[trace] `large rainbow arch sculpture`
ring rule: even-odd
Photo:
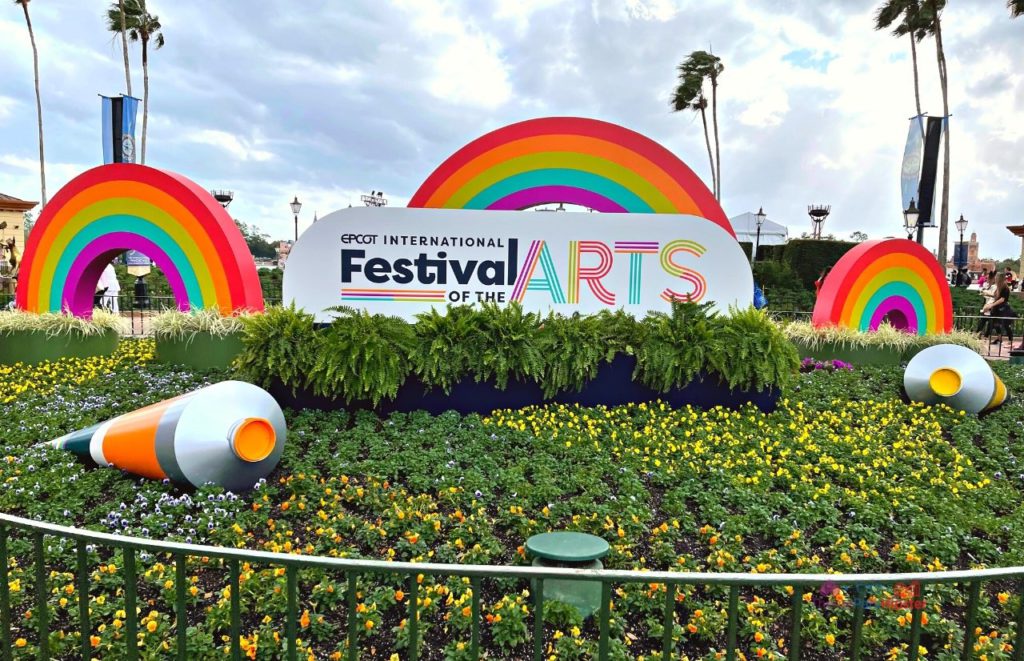
[[[939,263],[929,251],[917,243],[904,239],[865,241],[846,253],[833,267],[822,286],[812,316],[814,326],[841,326],[863,331],[874,331],[885,320],[896,328],[920,335],[948,333],[952,330],[953,312],[950,291]]]
[[[516,210],[557,202],[576,204],[604,212],[688,214],[705,218],[723,227],[731,236],[735,234],[724,212],[708,188],[679,158],[653,140],[621,126],[598,120],[570,117],[552,117],[528,120],[501,128],[484,135],[463,147],[441,164],[424,182],[410,200],[409,207]]]
[[[141,165],[129,164],[110,164],[91,169],[73,179],[49,201],[29,237],[23,257],[16,295],[17,308],[33,312],[66,311],[81,317],[91,316],[95,286],[106,264],[125,250],[136,249],[150,257],[165,273],[180,309],[214,307],[227,314],[242,310],[263,310],[262,291],[254,262],[243,238],[230,216],[208,192],[183,176]]]

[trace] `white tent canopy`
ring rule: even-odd
[[[757,238],[757,231],[756,214],[752,212],[747,212],[728,219],[734,230],[738,241],[751,243],[751,253],[754,249],[753,245]],[[762,225],[760,234],[759,245],[780,245],[788,242],[788,227],[774,222],[766,218]]]

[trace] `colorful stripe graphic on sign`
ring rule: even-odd
[[[545,291],[549,293],[554,304],[564,304],[567,300],[558,278],[554,263],[545,241],[534,240],[531,244],[513,289],[512,301],[522,302],[526,291]],[[539,264],[543,276],[534,277],[535,270]]]
[[[439,302],[443,303],[446,299],[446,290],[388,289],[342,288],[342,300],[353,301],[368,301],[415,302]]]
[[[222,206],[205,190],[184,177],[145,166],[123,163],[100,166],[75,177],[50,200],[29,237],[20,272],[16,301],[18,308],[34,312],[68,311],[77,316],[91,316],[95,286],[105,266],[126,250],[137,250],[151,258],[166,275],[180,309],[216,307],[225,314],[243,310],[263,310],[262,288],[251,254],[240,231]]]
[[[692,269],[680,266],[671,259],[678,253],[688,254],[699,258],[705,251],[704,246],[694,241],[684,240],[676,240],[668,243],[661,249],[660,256],[661,265],[665,271],[689,283],[693,289],[687,293],[679,293],[667,287],[662,293],[661,298],[668,302],[678,301],[699,302],[703,299],[707,292],[707,282],[702,274]]]
[[[614,244],[615,253],[630,255],[629,262],[629,280],[628,303],[632,305],[639,304],[641,299],[642,273],[643,254],[658,254],[658,242],[635,242],[619,241]]]
[[[570,241],[569,254],[568,303],[573,304],[579,304],[580,283],[584,280],[596,298],[606,305],[615,306],[615,294],[607,290],[599,280],[608,274],[611,269],[613,262],[612,250],[604,243],[599,241]],[[599,264],[594,267],[581,267],[582,256],[587,253],[599,256]]]
[[[885,321],[897,328],[918,335],[948,333],[952,328],[953,311],[950,291],[945,279],[943,269],[929,251],[915,242],[903,239],[865,241],[847,252],[828,274],[819,294],[811,321],[817,327],[838,326],[873,332]]]
[[[473,141],[454,153],[427,178],[410,200],[409,207],[515,210],[556,202],[575,204],[605,212],[694,214],[712,221],[736,236],[724,212],[708,188],[679,158],[653,140],[621,126],[597,120],[571,117],[552,117],[528,120],[500,128]]]

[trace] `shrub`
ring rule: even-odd
[[[482,305],[477,312],[479,316],[479,344],[466,348],[472,352],[469,358],[471,372],[478,383],[493,379],[499,389],[505,389],[510,378],[524,381],[541,379],[543,375],[544,357],[539,339],[540,315],[526,311],[517,303],[502,306],[491,303]]]
[[[771,386],[787,385],[797,372],[800,362],[799,354],[795,347],[765,313],[751,307],[744,310],[733,310],[730,315],[721,318],[716,336],[717,341],[713,346],[717,354],[711,361],[721,378],[733,388],[744,388],[758,390]]]
[[[104,334],[109,332],[119,333],[125,330],[125,322],[120,316],[101,309],[95,309],[90,320],[68,314],[51,312],[43,313],[36,313],[14,310],[0,312],[0,336],[21,332],[43,333],[50,337],[67,336],[86,337]]]
[[[341,396],[348,402],[367,398],[375,405],[384,397],[393,398],[410,372],[409,356],[417,338],[412,328],[404,319],[382,315],[371,315],[366,312],[345,307],[336,307],[329,310],[339,313],[337,319],[318,334],[319,339],[308,381],[315,394],[323,396]]]
[[[611,362],[618,353],[633,355],[639,339],[640,326],[634,317],[620,310],[615,312],[603,311],[595,315],[582,316],[577,313],[570,316],[551,314],[546,318],[540,331],[543,353],[547,358],[540,383],[547,398],[561,391],[573,390],[578,391],[589,381],[595,378],[601,362]]]
[[[720,341],[715,332],[714,316],[710,311],[711,303],[700,304],[685,302],[675,302],[670,313],[652,313],[643,320],[643,340],[638,349],[636,375],[642,383],[660,392],[683,386],[697,378],[712,362],[719,353],[715,347]]]
[[[823,268],[834,265],[844,254],[857,244],[851,242],[827,240],[797,239],[788,242],[783,251],[783,260],[793,268],[803,286],[813,290],[813,284]]]
[[[411,359],[414,371],[424,383],[441,388],[445,393],[449,393],[452,386],[464,375],[472,371],[471,354],[480,340],[479,316],[471,305],[450,306],[446,313],[435,308],[418,316],[414,329],[417,339],[411,350]]]
[[[278,380],[295,391],[307,385],[309,376],[318,352],[319,338],[314,330],[314,316],[296,309],[293,303],[290,307],[270,307],[263,313],[239,318],[243,326],[243,349],[235,361],[236,369],[240,377],[260,385],[268,386]]]

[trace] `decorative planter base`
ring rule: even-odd
[[[156,338],[156,362],[184,365],[196,369],[227,369],[234,359],[243,349],[243,344],[240,336],[234,335],[219,337],[206,333],[197,333],[185,339]]]
[[[675,407],[692,406],[705,409],[717,406],[736,408],[751,402],[766,413],[774,410],[780,393],[777,389],[758,391],[731,390],[714,376],[694,381],[684,387],[661,393],[632,380],[632,375],[637,362],[633,356],[619,355],[612,362],[600,364],[596,378],[589,382],[578,392],[562,392],[549,399],[544,399],[540,386],[534,383],[510,382],[505,390],[500,390],[491,382],[477,383],[469,379],[454,384],[449,395],[438,388],[427,388],[416,376],[410,376],[401,387],[393,400],[381,401],[376,407],[366,400],[346,403],[342,400],[315,396],[308,392],[299,391],[293,394],[291,389],[280,384],[274,384],[268,389],[282,406],[328,410],[339,409],[375,409],[381,414],[423,410],[435,415],[451,410],[464,414],[475,413],[486,414],[498,409],[515,409],[549,403],[616,406],[625,404],[661,400]]]
[[[794,342],[802,358],[812,358],[819,361],[838,360],[849,363],[855,366],[874,366],[897,365],[907,361],[918,353],[921,349],[914,349],[906,351],[882,347],[853,347],[848,345],[831,343],[819,345],[817,349],[812,349],[799,341]]]
[[[17,332],[0,336],[0,363],[9,365],[19,362],[27,364],[35,364],[46,361],[54,361],[63,358],[84,358],[112,355],[117,348],[120,338],[119,334],[113,331],[98,335],[83,337],[72,335],[48,336],[42,332]]]

